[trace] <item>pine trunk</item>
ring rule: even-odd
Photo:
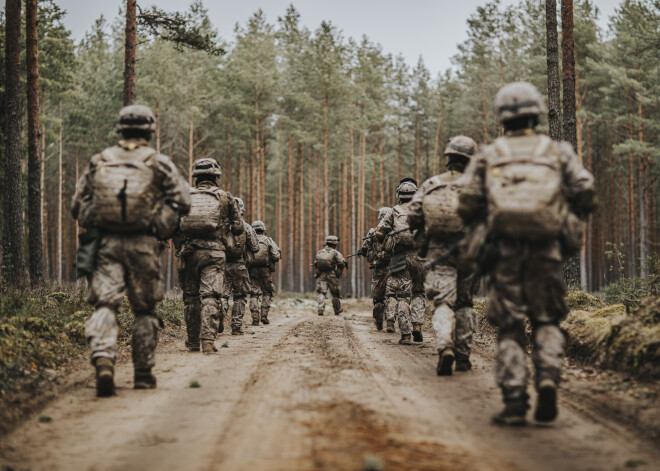
[[[39,83],[38,50],[37,5],[37,0],[26,0],[26,40],[28,127],[28,221],[29,236],[28,241],[30,283],[34,286],[41,285],[44,279],[43,270],[42,220],[41,207],[41,165],[39,149]]]
[[[561,140],[560,90],[559,67],[558,44],[557,17],[557,0],[546,0],[546,21],[547,43],[547,70],[548,92],[548,109],[549,131],[550,137],[557,141]]]
[[[123,102],[124,106],[134,104],[136,99],[136,58],[137,36],[136,8],[137,0],[127,0],[126,15],[125,38],[124,76]]]

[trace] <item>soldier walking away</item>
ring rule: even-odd
[[[376,237],[380,243],[384,243],[385,250],[391,254],[389,269],[389,275],[386,286],[386,311],[387,331],[393,334],[395,322],[398,318],[399,328],[401,335],[400,344],[407,345],[412,344],[411,331],[416,342],[423,342],[422,329],[425,311],[425,301],[423,280],[424,276],[424,268],[415,251],[415,237],[409,226],[407,212],[410,201],[418,189],[416,181],[410,178],[403,178],[395,192],[400,202],[392,208],[392,212],[381,220],[377,226],[375,233]]]
[[[411,201],[408,211],[408,219],[411,228],[418,230],[423,236],[422,255],[430,260],[435,260],[451,251],[462,235],[464,227],[458,212],[459,192],[464,180],[460,178],[470,160],[477,152],[477,143],[467,136],[456,136],[449,141],[444,153],[447,160],[447,171],[425,181]],[[469,359],[473,334],[476,328],[476,315],[473,309],[472,297],[476,287],[476,276],[468,271],[458,269],[456,257],[452,256],[426,270],[425,288],[428,299],[432,299],[435,307],[432,320],[439,357],[437,368],[437,375],[451,375],[454,358],[456,362],[456,371],[466,371],[471,369],[471,364]]]
[[[190,197],[187,184],[169,158],[156,152],[148,142],[155,129],[155,118],[148,106],[132,105],[121,109],[116,129],[121,138],[117,144],[92,157],[86,170],[77,183],[72,205],[72,214],[86,230],[78,261],[79,271],[87,273],[89,284],[88,300],[96,308],[85,326],[91,349],[91,360],[96,369],[96,390],[99,397],[114,395],[114,365],[116,356],[119,327],[116,316],[126,293],[135,314],[132,332],[132,358],[134,366],[134,389],[156,388],[156,378],[152,373],[160,323],[154,312],[154,306],[165,296],[159,258],[164,244],[160,241],[169,238],[177,227],[179,217],[187,213],[190,207]]]
[[[225,279],[226,248],[230,235],[242,234],[244,230],[236,201],[231,194],[220,189],[219,182],[222,174],[220,165],[213,158],[203,158],[194,162],[192,173],[194,187],[191,191],[192,204],[190,213],[180,221],[180,229],[175,238],[176,253],[180,258],[179,277],[183,292],[184,304],[184,316],[187,332],[186,346],[190,352],[200,351],[200,338],[202,353],[210,353],[217,351],[214,343],[224,313],[222,309],[221,300]]]
[[[246,210],[242,199],[237,197],[236,201],[240,212],[241,220],[244,229],[239,235],[231,235],[228,240],[226,254],[227,256],[225,285],[222,300],[224,311],[228,311],[229,298],[233,295],[233,301],[231,321],[232,335],[243,335],[242,327],[244,319],[247,300],[247,295],[250,291],[251,285],[246,261],[250,255],[255,253],[259,250],[258,238],[253,228],[245,220]]]
[[[343,310],[341,306],[341,296],[339,283],[343,270],[346,266],[346,262],[343,256],[337,249],[339,242],[339,237],[331,235],[326,238],[325,246],[317,252],[315,260],[313,264],[314,268],[314,276],[316,279],[316,290],[318,294],[318,316],[324,316],[326,294],[330,291],[332,298],[332,304],[335,315],[339,315]]]
[[[371,287],[373,303],[373,317],[378,331],[382,331],[385,314],[385,305],[387,282],[389,274],[390,253],[384,249],[384,244],[375,237],[376,228],[371,228],[364,240],[361,249],[361,254],[365,255],[370,265],[371,273]],[[379,221],[391,215],[392,208],[387,207],[379,208],[378,215]]]
[[[275,265],[281,258],[281,252],[275,241],[266,234],[266,226],[262,221],[258,220],[253,222],[252,227],[257,234],[259,249],[249,260],[249,275],[251,286],[250,294],[251,294],[249,305],[252,317],[252,325],[259,325],[260,320],[263,324],[269,324],[268,315],[271,302],[275,289],[271,274],[275,271]]]
[[[466,170],[467,181],[460,195],[459,213],[466,224],[483,224],[488,230],[484,254],[494,253],[481,262],[488,275],[489,304],[488,317],[499,329],[499,343],[495,370],[498,384],[502,390],[505,408],[493,418],[494,422],[507,425],[523,425],[528,407],[527,382],[525,317],[531,321],[534,350],[532,356],[535,372],[534,382],[538,392],[535,419],[540,422],[551,422],[557,416],[557,393],[565,341],[559,323],[567,314],[561,272],[561,259],[579,250],[585,218],[596,207],[593,177],[581,164],[569,143],[556,143],[546,136],[537,134],[535,129],[546,110],[542,96],[532,84],[520,82],[506,85],[497,94],[495,100],[496,112],[505,130],[505,135],[481,150]]]

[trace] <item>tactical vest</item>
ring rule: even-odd
[[[153,148],[146,146],[139,147],[131,151],[116,146],[103,151],[97,163],[93,179],[93,201],[92,205],[95,223],[98,228],[114,232],[150,232],[157,201],[161,192],[155,180],[156,152]]]
[[[335,270],[336,266],[335,259],[335,254],[330,250],[323,249],[318,251],[316,255],[316,267],[319,271],[324,272]]]
[[[407,203],[394,206],[392,213],[393,221],[393,231],[398,231],[409,226],[406,208],[407,207]],[[410,249],[414,247],[414,238],[411,231],[408,230],[396,235],[396,246]]]
[[[255,267],[268,267],[270,263],[268,237],[259,235],[258,237],[259,247],[259,251],[253,254],[253,260],[251,264]]]
[[[192,188],[190,192],[191,198],[191,208],[189,213],[181,219],[180,226],[181,230],[185,235],[190,237],[211,238],[219,238],[225,241],[228,235],[229,199],[226,193],[216,187]]]
[[[548,240],[559,236],[567,214],[567,207],[564,195],[560,156],[551,139],[546,136],[533,135],[513,138],[505,137],[497,139],[494,144],[494,154],[486,162],[485,184],[488,198],[488,224],[490,233],[511,237],[535,240]]]
[[[460,172],[448,172],[432,178],[430,188],[423,197],[423,210],[426,234],[430,236],[441,236],[447,234],[453,234],[463,230],[463,224],[462,220],[458,215],[459,194],[461,189],[461,185],[458,180],[461,176]]]

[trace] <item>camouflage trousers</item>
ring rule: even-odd
[[[388,265],[380,265],[373,268],[371,274],[371,287],[373,303],[373,315],[374,319],[384,319],[385,313],[385,307],[387,283],[389,273],[389,269]]]
[[[471,350],[472,338],[476,328],[476,314],[472,307],[472,298],[475,287],[475,276],[467,275],[459,271],[450,262],[437,265],[427,272],[425,286],[427,297],[433,301],[435,306],[432,321],[437,349],[453,348],[457,356],[469,357]]]
[[[233,303],[231,315],[231,327],[233,331],[240,331],[242,327],[245,314],[245,309],[247,301],[247,295],[250,291],[250,279],[246,264],[242,261],[227,262],[225,269],[226,280],[222,299],[225,313],[228,309],[229,297],[233,295]]]
[[[249,269],[250,287],[250,298],[249,305],[253,322],[259,322],[262,318],[267,320],[271,302],[275,289],[272,279],[271,272],[269,267],[252,267]]]
[[[200,339],[207,340],[212,340],[216,338],[223,313],[220,301],[225,281],[224,271],[225,261],[225,252],[220,250],[198,249],[182,256],[179,269],[179,278],[183,292],[184,304],[184,316],[187,332],[186,347],[199,347]]]
[[[554,260],[549,260],[538,256],[530,255],[525,257],[508,257],[497,261],[491,270],[488,283],[489,297],[488,316],[491,322],[499,328],[499,341],[495,370],[497,383],[502,390],[505,400],[515,400],[526,396],[528,374],[525,349],[527,345],[524,322],[526,317],[530,319],[532,326],[533,359],[536,387],[544,378],[559,382],[565,343],[564,335],[558,325],[568,312],[564,299],[565,291],[561,276],[561,262]]]
[[[339,314],[342,310],[341,305],[341,297],[339,284],[339,280],[334,271],[329,271],[327,272],[321,272],[316,281],[316,287],[318,307],[318,314],[323,315],[325,308],[325,302],[328,291],[332,297],[332,305],[335,314]]]
[[[406,269],[398,272],[389,274],[386,285],[385,317],[387,321],[398,321],[400,331],[402,335],[410,334],[412,330],[412,325],[423,325],[425,310],[425,301],[423,285],[423,266],[419,259],[413,251],[406,253]]]
[[[119,326],[116,317],[126,293],[136,317],[132,329],[132,359],[136,369],[146,369],[155,366],[155,352],[158,340],[159,322],[154,313],[154,307],[164,296],[162,277],[160,270],[160,255],[163,247],[155,237],[144,235],[104,235],[101,239],[96,257],[96,264],[90,279],[88,301],[95,306],[95,310],[85,324],[86,334],[90,344],[92,362],[101,357],[109,358],[114,361],[116,357]]]

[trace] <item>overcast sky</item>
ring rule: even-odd
[[[371,41],[380,43],[386,53],[403,54],[409,64],[415,64],[421,55],[434,76],[452,66],[450,60],[457,51],[457,45],[466,39],[466,20],[475,10],[477,6],[485,4],[487,0],[257,0],[204,0],[211,19],[222,38],[231,41],[235,23],[244,24],[251,14],[259,8],[263,9],[268,21],[274,23],[278,16],[282,16],[290,3],[294,4],[301,14],[301,22],[313,31],[324,20],[330,20],[346,35],[357,39],[366,34]],[[68,13],[64,21],[77,40],[81,39],[97,17],[103,13],[110,23],[117,14],[122,0],[56,0]],[[186,10],[190,0],[139,0],[143,8],[155,4],[166,10]],[[605,28],[607,20],[621,0],[593,0],[600,10],[600,25]],[[503,4],[517,4],[519,0],[503,0]]]

